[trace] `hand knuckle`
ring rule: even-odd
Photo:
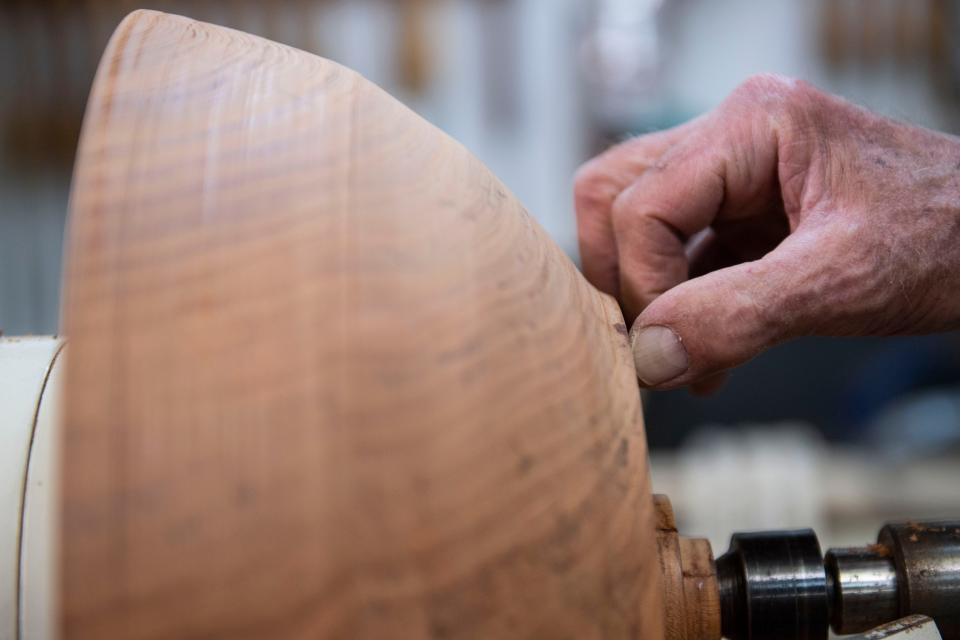
[[[582,215],[595,208],[604,206],[610,198],[608,180],[595,159],[586,163],[579,168],[574,177],[574,196],[578,214]]]
[[[635,218],[640,207],[639,196],[637,189],[631,187],[626,190],[617,197],[612,204],[611,213],[611,219],[615,229],[622,228],[626,220]]]
[[[799,81],[782,75],[766,73],[751,75],[734,90],[734,94],[754,99],[759,98],[772,98],[777,99],[787,96],[797,89]]]
[[[771,130],[777,131],[782,140],[789,139],[795,142],[802,140],[813,141],[819,137],[831,112],[829,97],[807,82],[773,74],[761,74],[749,78],[736,89],[724,104],[721,110],[725,118],[752,122],[758,119],[765,121]]]
[[[729,102],[736,106],[746,104],[751,108],[760,109],[768,113],[793,113],[799,108],[805,109],[816,103],[821,93],[815,87],[804,81],[777,74],[764,73],[750,76],[732,92]]]

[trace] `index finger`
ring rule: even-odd
[[[619,293],[619,260],[612,218],[613,203],[621,193],[660,158],[664,152],[684,137],[695,124],[695,120],[671,129],[634,138],[615,146],[583,165],[576,174],[574,191],[581,262],[584,275],[597,288],[616,297]]]

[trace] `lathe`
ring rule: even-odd
[[[823,552],[813,530],[740,533],[716,560],[708,542],[679,536],[668,499],[651,495],[640,401],[624,320],[614,300],[594,290],[502,185],[467,151],[364,79],[329,61],[245,34],[175,16],[140,10],[122,22],[104,55],[88,104],[72,190],[63,305],[64,339],[31,337],[0,340],[0,496],[0,638],[280,638],[663,638],[674,640],[826,639],[828,633],[960,639],[960,521],[886,523],[872,545]]]

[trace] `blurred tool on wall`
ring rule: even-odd
[[[742,2],[709,3],[698,0],[596,0],[590,3],[579,53],[579,65],[586,111],[593,129],[590,148],[595,152],[624,137],[673,126],[716,104],[700,97],[708,92],[715,101],[724,94],[709,87],[718,80],[729,84],[728,69],[739,68],[743,77],[751,72],[772,71],[801,77],[883,111],[886,104],[894,107],[892,115],[910,120],[919,119],[909,100],[889,95],[907,84],[922,88],[918,94],[932,117],[919,117],[922,124],[953,130],[960,130],[960,119],[956,107],[960,94],[960,45],[951,36],[960,22],[956,0],[822,0],[818,3],[788,0],[760,3]]]
[[[822,56],[831,72],[843,76],[917,74],[928,77],[940,100],[955,106],[960,88],[960,48],[954,36],[960,15],[954,0],[923,0],[918,2],[897,0],[874,1],[866,0],[821,0],[820,47]],[[952,109],[950,127],[955,130],[959,123]]]
[[[593,6],[588,18],[580,53],[580,60],[587,111],[599,134],[594,144],[601,148],[609,143],[604,137],[615,138],[629,131],[643,131],[656,127],[663,107],[665,38],[662,11],[667,0],[598,0]]]

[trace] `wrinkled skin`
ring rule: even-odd
[[[740,86],[716,110],[674,129],[639,137],[613,148],[583,166],[576,177],[575,194],[583,271],[592,284],[619,299],[630,324],[640,380],[660,389],[692,384],[695,391],[710,391],[721,383],[723,372],[788,339],[805,335],[856,336],[937,332],[960,328],[960,139],[884,118],[800,82],[774,76],[755,76]],[[645,377],[645,352],[652,342],[638,338],[643,328],[669,327],[682,345],[669,366]]]

